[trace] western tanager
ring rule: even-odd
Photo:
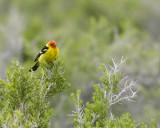
[[[49,63],[55,60],[59,55],[59,50],[57,46],[55,41],[51,41],[47,43],[41,50],[35,59],[36,64],[29,70],[29,72],[36,71],[42,61],[44,61],[48,63]]]

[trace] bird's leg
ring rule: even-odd
[[[55,65],[52,61],[51,63],[54,68],[55,66]]]

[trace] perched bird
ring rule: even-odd
[[[57,46],[55,41],[51,41],[49,42],[42,48],[40,52],[35,59],[36,64],[29,70],[29,72],[36,71],[42,61],[44,61],[48,63],[52,63],[52,61],[54,61],[59,55],[59,50]]]

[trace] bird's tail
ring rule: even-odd
[[[38,69],[39,65],[38,61],[29,71],[30,72],[36,71]]]

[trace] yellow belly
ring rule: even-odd
[[[51,62],[56,59],[59,55],[59,52],[58,48],[54,49],[50,48],[44,53],[46,54],[41,55],[38,60],[39,62],[44,61],[48,62],[47,63]]]

